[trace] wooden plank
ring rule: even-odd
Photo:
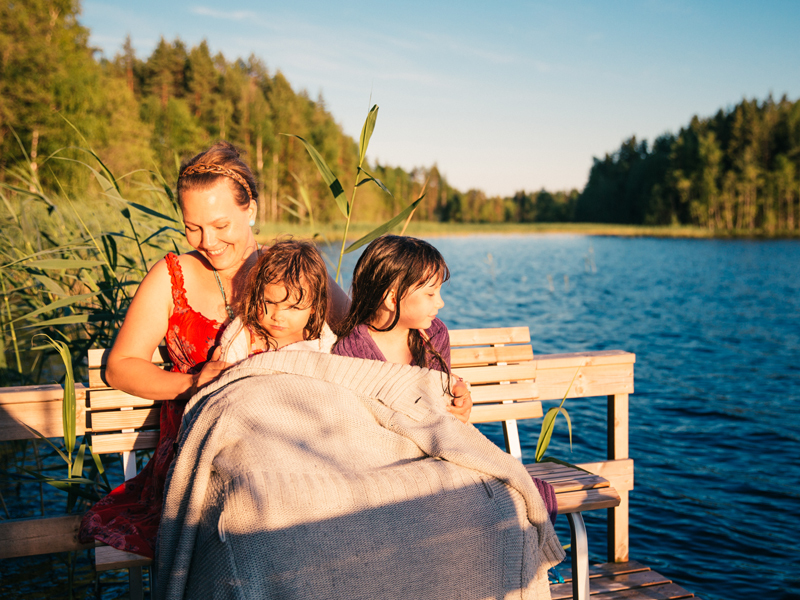
[[[656,585],[627,590],[622,590],[597,594],[592,594],[591,599],[594,600],[676,600],[688,598],[694,598],[694,594],[673,583]]]
[[[100,546],[95,549],[95,567],[97,571],[102,571],[141,566],[147,566],[152,564],[152,560],[146,557],[116,549],[109,546]]]
[[[629,458],[625,459],[613,460],[577,464],[578,467],[607,479],[616,490],[620,491],[629,491],[634,489],[634,461]]]
[[[609,460],[627,459],[629,448],[628,438],[629,434],[629,398],[627,393],[612,394],[607,397],[607,452]],[[608,510],[607,519],[607,556],[609,561],[624,561],[629,559],[629,514],[628,491],[620,490],[621,501],[618,506]]]
[[[495,383],[503,381],[536,380],[537,374],[535,362],[530,362],[513,365],[470,367],[455,368],[452,370],[454,374],[461,377],[472,384]]]
[[[541,355],[537,355],[536,359],[540,364],[540,368],[554,369],[559,368],[572,368],[573,370],[578,366],[596,366],[614,364],[631,364],[635,363],[635,354],[620,350],[606,350],[604,351],[596,351],[573,353]]]
[[[137,397],[115,389],[97,389],[95,390],[89,390],[87,394],[89,405],[92,411],[133,407],[138,408],[150,407],[160,404],[162,400],[154,400]]]
[[[29,556],[84,549],[93,547],[96,543],[80,544],[76,538],[82,515],[65,515],[57,517],[8,520],[0,521],[0,559]]]
[[[87,353],[88,359],[88,368],[93,369],[103,367],[107,364],[107,360],[111,350],[110,348],[99,348],[97,349],[89,349]],[[151,362],[158,363],[170,362],[169,356],[165,346],[160,344],[155,350],[151,358]]]
[[[145,427],[158,427],[159,423],[160,407],[155,408],[126,410],[117,410],[91,413],[91,428],[92,432],[98,432],[121,431],[127,429],[139,429]]]
[[[612,576],[618,574],[631,573],[639,571],[649,571],[650,568],[636,561],[628,561],[623,563],[606,563],[590,565],[589,570],[590,578],[604,577]],[[559,574],[569,583],[572,579],[572,573],[571,568],[566,561],[557,567]]]
[[[24,423],[49,438],[63,436],[62,413],[62,404],[63,390],[57,385],[58,391],[38,389],[27,395],[29,402],[8,402],[0,405],[0,441],[4,441],[28,439],[37,439],[36,435],[32,433],[20,423]],[[85,431],[85,388],[81,385],[76,385],[76,435],[83,435]],[[26,395],[23,393],[14,392],[9,393],[19,399]]]
[[[605,396],[612,394],[633,393],[633,364],[615,364],[581,367],[576,376],[577,367],[551,369],[543,368],[541,360],[534,360],[538,365],[536,372],[536,381],[540,400],[561,400],[569,389],[567,397],[571,398]]]
[[[558,513],[563,514],[577,512],[581,512],[606,508],[607,509],[618,505],[620,501],[620,495],[611,487],[606,488],[592,489],[556,494],[558,505]]]
[[[493,422],[512,419],[542,418],[543,414],[541,403],[537,401],[529,402],[516,402],[508,404],[477,404],[473,406],[469,421],[471,423]]]
[[[451,349],[451,364],[453,368],[462,367],[495,364],[500,362],[511,363],[527,361],[533,360],[533,351],[531,345],[514,345],[512,346],[457,348]]]
[[[471,386],[471,396],[474,404],[493,402],[501,402],[509,400],[527,400],[538,399],[538,390],[534,382],[527,381],[504,384],[493,384],[477,385]]]
[[[126,452],[134,450],[141,450],[152,449],[157,446],[159,435],[159,431],[142,431],[138,432],[114,434],[96,435],[92,435],[92,447],[94,452],[100,454],[105,454],[119,452]]]
[[[592,578],[590,569],[591,588],[592,598],[597,594],[639,588],[648,586],[669,584],[673,583],[656,572],[649,570],[610,576]],[[572,584],[566,581],[562,584],[554,584],[550,586],[551,599],[556,600],[572,599]]]
[[[530,343],[530,335],[528,327],[511,327],[507,328],[490,328],[455,330],[449,331],[451,347],[472,346],[499,344]]]

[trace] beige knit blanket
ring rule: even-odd
[[[414,367],[308,352],[262,353],[231,369],[192,399],[185,412],[179,450],[168,479],[157,553],[156,598],[283,599],[549,599],[546,569],[561,561],[564,555],[534,484],[520,462],[500,450],[471,425],[464,425],[446,411],[440,373]]]

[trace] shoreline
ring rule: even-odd
[[[761,230],[716,231],[696,226],[657,226],[579,223],[448,223],[418,221],[410,223],[406,231],[407,235],[428,238],[500,235],[571,235],[617,237],[644,237],[682,239],[770,240],[800,239],[800,231],[787,231],[772,233]],[[313,230],[308,224],[267,223],[256,226],[256,235],[262,243],[279,236],[290,236],[335,244],[341,241],[345,223],[331,223],[316,225]],[[378,227],[379,223],[351,223],[348,238],[349,243],[355,241]],[[399,233],[399,227],[392,232]]]

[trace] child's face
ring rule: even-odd
[[[399,326],[410,329],[428,329],[431,325],[438,312],[445,304],[440,295],[442,283],[440,278],[436,277],[420,287],[406,293],[400,302],[400,318],[398,322]]]
[[[304,339],[304,329],[308,322],[313,310],[307,294],[304,307],[299,305],[297,295],[288,295],[285,286],[278,284],[268,284],[264,290],[262,312],[260,323],[269,334],[276,341],[279,348]]]

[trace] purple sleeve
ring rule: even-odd
[[[366,325],[358,325],[350,334],[343,338],[339,339],[330,352],[335,355],[383,361],[386,362],[385,358],[366,330]]]

